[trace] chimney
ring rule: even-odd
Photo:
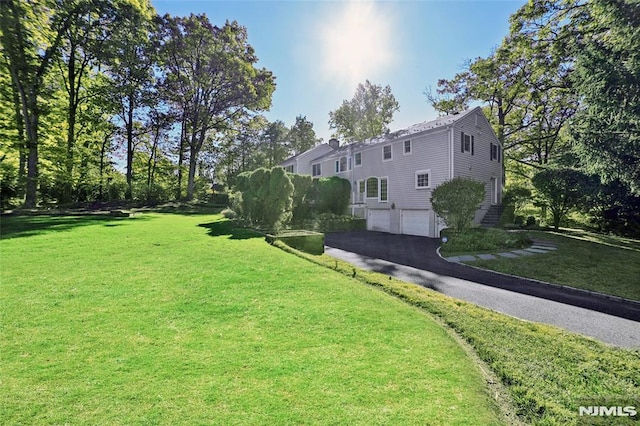
[[[338,139],[333,138],[331,139],[330,139],[328,143],[331,148],[335,150],[337,150],[339,147],[340,143]]]

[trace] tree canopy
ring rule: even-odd
[[[392,93],[389,84],[384,88],[380,85],[375,85],[368,80],[363,84],[358,85],[354,97],[350,100],[344,100],[339,108],[329,113],[329,125],[331,129],[335,129],[334,137],[342,138],[347,141],[357,141],[381,135],[389,131],[388,126],[393,119],[393,114],[399,110],[399,105]]]

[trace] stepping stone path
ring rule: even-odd
[[[531,255],[548,253],[557,250],[557,246],[553,243],[549,241],[537,240],[533,240],[533,245],[529,248],[518,250],[514,250],[507,252],[502,252],[495,254],[487,254],[465,255],[446,257],[445,260],[452,262],[471,262],[479,260],[492,260],[500,257],[505,258],[516,258],[524,256],[531,256]]]

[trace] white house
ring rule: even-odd
[[[437,237],[444,225],[433,211],[430,201],[432,190],[444,181],[460,176],[474,179],[485,184],[486,192],[485,200],[476,214],[474,222],[479,224],[491,206],[500,204],[503,178],[502,147],[481,109],[477,107],[460,113],[417,124],[401,130],[363,141],[340,146],[338,141],[334,139],[284,161],[281,165],[290,173],[309,174],[315,177],[338,176],[350,180],[352,188],[352,199],[351,208],[353,215],[367,218],[367,229],[393,233]]]

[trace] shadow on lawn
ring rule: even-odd
[[[120,226],[124,224],[124,221],[139,220],[145,220],[144,216],[140,217],[116,217],[106,214],[86,214],[84,215],[36,215],[14,216],[3,216],[1,220],[0,233],[0,239],[20,238],[33,236],[55,231],[65,231],[82,226],[100,224],[110,227]]]
[[[233,222],[226,220],[221,221],[206,223],[202,223],[198,226],[201,228],[206,228],[209,232],[209,237],[217,237],[228,236],[232,240],[246,240],[250,238],[260,238],[264,236],[250,229],[240,228],[234,226]]]
[[[233,223],[229,221],[215,221],[215,222],[200,224],[198,226],[208,229],[208,235],[213,237],[224,236],[229,236],[230,239],[237,239],[241,240],[243,239],[258,238],[262,237],[262,235],[252,230],[234,227]]]

